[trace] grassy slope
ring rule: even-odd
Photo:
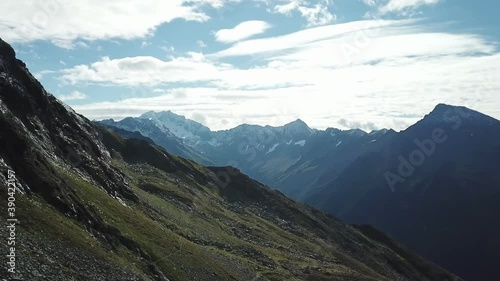
[[[84,207],[99,216],[103,223],[125,238],[119,241],[109,241],[53,208],[38,196],[19,196],[19,217],[22,222],[22,232],[27,240],[60,241],[53,248],[68,247],[77,254],[68,258],[67,264],[62,262],[64,272],[79,276],[84,274],[73,266],[88,255],[118,271],[125,270],[125,275],[112,273],[107,279],[125,280],[123,276],[133,280],[154,279],[155,270],[151,270],[151,263],[171,280],[387,280],[448,280],[440,277],[448,274],[428,263],[420,272],[407,262],[408,257],[396,252],[384,243],[369,239],[359,231],[343,224],[332,217],[290,200],[279,193],[261,186],[243,175],[234,176],[230,186],[221,189],[210,180],[211,171],[187,160],[170,156],[179,169],[168,168],[169,172],[152,166],[164,167],[161,161],[152,161],[151,165],[142,163],[139,155],[135,155],[134,164],[125,163],[123,157],[131,143],[135,150],[139,144],[132,140],[123,140],[111,133],[110,138],[122,153],[114,153],[113,165],[127,174],[134,192],[139,198],[138,202],[117,200],[93,184],[84,180],[73,171],[53,163],[59,177]],[[42,256],[40,260],[32,263],[46,263],[51,255]],[[85,278],[96,279],[95,273],[88,273]],[[35,254],[26,248],[24,254],[31,257]],[[432,274],[427,277],[424,272],[429,269]],[[130,247],[126,241],[134,241]]]
[[[280,193],[271,190],[240,174],[235,174],[227,187],[222,188],[215,184],[214,173],[224,168],[206,168],[168,153],[146,142],[132,139],[126,140],[109,131],[92,126],[89,121],[73,112],[44,90],[42,86],[29,72],[9,45],[0,40],[0,61],[3,67],[0,85],[0,201],[6,203],[5,173],[7,168],[15,170],[23,194],[17,194],[17,215],[21,223],[18,229],[18,277],[23,280],[286,280],[446,280],[453,277],[432,264],[416,265],[412,254],[386,243],[386,239],[370,239],[360,231],[316,210],[288,199]],[[6,204],[0,204],[0,219],[6,221]],[[7,228],[0,227],[0,237],[7,237]],[[2,243],[2,252],[6,252],[6,243]],[[98,139],[98,131],[102,136],[102,141]],[[7,274],[0,270],[1,278]]]

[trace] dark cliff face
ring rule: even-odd
[[[6,165],[17,171],[20,177],[26,180],[26,187],[42,194],[51,200],[57,200],[57,189],[50,188],[48,177],[52,174],[50,162],[55,161],[65,164],[68,169],[73,169],[83,176],[94,181],[110,194],[133,200],[136,199],[125,181],[122,173],[108,164],[110,158],[109,154],[100,141],[96,132],[88,121],[63,104],[52,95],[47,93],[43,87],[29,72],[24,63],[16,59],[13,49],[3,41],[0,41],[0,72],[0,93],[1,103],[0,129],[2,133],[0,154]],[[61,197],[61,208],[65,204],[68,209],[71,202],[65,202]]]
[[[6,170],[15,172],[18,189],[16,196],[17,216],[21,222],[17,247],[20,257],[17,275],[9,276],[29,280],[297,280],[462,280],[415,255],[380,233],[372,234],[344,224],[333,217],[291,200],[242,174],[230,172],[231,180],[227,186],[219,186],[215,174],[228,168],[206,168],[188,160],[170,154],[147,139],[125,139],[103,127],[97,127],[45,91],[41,84],[33,78],[23,63],[17,60],[11,47],[0,39],[0,197],[7,197]],[[6,204],[0,204],[0,220],[7,214]],[[1,228],[0,235],[4,237],[6,229]],[[5,272],[0,272],[2,277],[8,276]]]

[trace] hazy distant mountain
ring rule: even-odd
[[[126,138],[130,138],[131,136],[122,130],[140,133],[140,134],[153,140],[156,144],[161,146],[168,150],[170,153],[196,161],[201,164],[211,165],[215,164],[212,161],[194,149],[186,143],[184,143],[184,140],[172,133],[169,128],[163,125],[156,120],[149,118],[133,118],[129,117],[119,121],[115,121],[111,119],[101,121],[96,123],[107,126],[121,129],[120,131],[115,131]]]
[[[365,223],[375,225],[426,257],[460,274],[468,280],[491,280],[491,276],[499,276],[500,222],[495,216],[500,213],[500,122],[488,116],[466,108],[438,104],[435,110],[415,125],[387,140],[378,150],[365,153],[343,170],[340,176],[318,190],[304,201],[338,216],[351,223]]]
[[[310,128],[301,120],[297,120],[282,127],[261,126],[251,125],[242,125],[230,130],[214,132],[211,140],[199,144],[195,147],[206,155],[213,161],[219,165],[229,165],[237,167],[254,178],[266,184],[270,185],[276,181],[277,177],[297,161],[307,148],[307,143],[315,131]]]
[[[249,125],[245,124],[229,130],[213,132],[203,125],[171,112],[154,112],[150,111],[137,118],[127,118],[119,122],[105,120],[100,123],[133,131],[137,131],[153,139],[158,144],[173,153],[195,160],[205,157],[217,165],[237,167],[250,176],[291,196],[298,199],[305,198],[318,187],[332,180],[348,165],[364,152],[378,148],[383,141],[390,138],[396,132],[386,130],[376,131],[369,133],[359,130],[342,131],[337,129],[328,129],[324,131],[312,129],[300,119],[280,127]],[[185,153],[186,149],[179,151],[178,147],[181,143],[199,153]]]
[[[141,119],[148,119],[152,121],[159,127],[167,128],[172,134],[184,140],[189,141],[205,140],[211,138],[211,132],[209,128],[201,124],[186,118],[183,116],[177,115],[170,111],[158,112],[150,111],[140,116]]]

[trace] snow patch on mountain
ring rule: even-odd
[[[304,145],[305,147],[306,141],[307,140],[301,140],[296,142],[295,141],[295,145],[298,145],[303,147]]]
[[[148,119],[152,121],[159,127],[163,127],[168,128],[169,131],[177,137],[182,139],[195,141],[200,140],[200,137],[210,135],[210,129],[206,127],[201,124],[194,121],[173,113],[172,111],[158,112],[152,111],[145,113],[138,118]]]
[[[222,145],[221,141],[220,143],[216,138],[213,138],[213,139],[207,142],[209,144],[214,147],[217,147]]]
[[[279,145],[279,143],[274,144],[271,148],[270,148],[266,154],[268,154],[274,151]]]

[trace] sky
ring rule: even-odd
[[[367,131],[384,128],[403,129],[416,122],[440,103],[466,106],[500,119],[500,54],[500,19],[496,14],[500,6],[497,1],[443,0],[146,0],[83,0],[79,1],[59,0],[35,1],[1,0],[0,5],[0,38],[12,44],[18,55],[47,90],[91,120],[137,116],[150,110],[163,111],[169,110],[197,121],[215,130],[228,129],[243,123],[279,126],[300,118],[314,128],[360,128]]]

